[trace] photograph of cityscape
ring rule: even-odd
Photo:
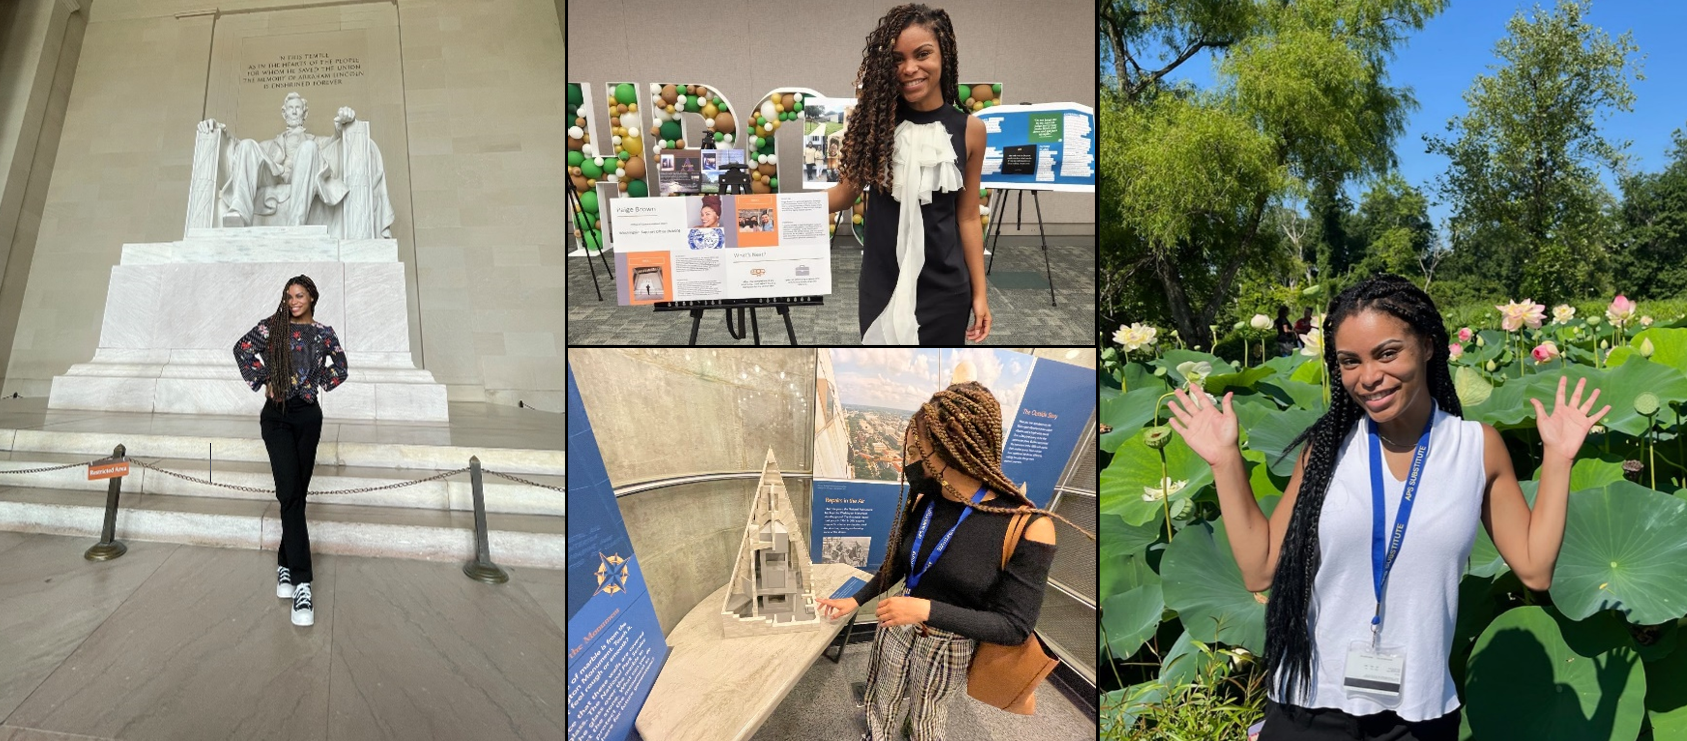
[[[913,412],[941,387],[941,358],[938,350],[866,349],[833,349],[829,355],[848,442],[847,478],[896,482],[901,476],[903,432]]]

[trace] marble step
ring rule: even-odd
[[[318,465],[439,471],[468,466],[470,456],[478,456],[483,467],[518,475],[533,474],[564,476],[565,451],[494,447],[473,447],[413,441],[417,438],[438,438],[437,429],[394,425],[379,427],[358,427],[354,435],[347,425],[341,425],[342,435],[358,439],[322,440],[318,446]],[[87,455],[88,459],[110,455],[116,445],[123,444],[130,458],[205,459],[209,448],[214,463],[225,461],[268,463],[267,453],[262,440],[251,435],[254,424],[243,421],[223,435],[202,434],[207,423],[195,420],[182,420],[183,430],[173,433],[169,426],[175,420],[158,420],[150,433],[0,428],[0,450]]]
[[[474,557],[474,516],[469,512],[312,503],[306,508],[313,552],[465,563]],[[277,502],[251,500],[147,494],[123,497],[116,522],[117,540],[141,540],[274,551],[278,547],[281,529]],[[36,488],[0,487],[0,531],[86,536],[90,546],[98,541],[103,523],[105,497],[91,492]],[[514,567],[560,568],[564,561],[564,517],[489,513],[487,517],[490,556],[496,564]]]
[[[311,495],[311,502],[430,510],[473,511],[471,476],[467,471],[440,480],[369,493]],[[103,493],[108,489],[108,480],[88,480],[85,467],[35,473],[7,474],[7,470],[25,470],[87,460],[91,458],[73,454],[15,452],[0,454],[0,485]],[[565,514],[565,494],[483,473],[483,489],[486,512],[561,516]],[[203,484],[133,465],[121,488],[123,493],[244,499],[273,502],[274,494],[243,491]],[[385,485],[419,479],[435,473],[423,470],[317,464],[311,483],[312,492]],[[274,483],[268,462],[218,461],[213,462],[208,479],[215,483],[272,490]],[[130,456],[135,460],[199,479],[208,478],[206,459],[161,459]],[[515,475],[537,483],[562,487],[563,477],[538,474]]]

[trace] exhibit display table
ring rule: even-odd
[[[636,721],[637,732],[648,741],[718,741],[750,739],[848,621],[847,616],[824,622],[821,628],[806,631],[737,638],[723,637],[722,611],[727,586],[723,585],[687,614],[667,637],[671,651]],[[872,575],[846,564],[815,564],[813,568],[815,596],[828,597],[853,576],[867,581]]]

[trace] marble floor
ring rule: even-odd
[[[0,679],[0,741],[260,739],[564,739],[563,573],[537,569],[510,569],[510,583],[489,586],[464,577],[457,564],[326,555],[314,558],[316,625],[298,628],[289,622],[289,602],[274,596],[274,555],[268,552],[131,541],[127,555],[105,564],[84,561],[87,538],[0,532]]]
[[[563,415],[559,412],[484,403],[454,402],[449,404],[450,423],[407,422],[335,421],[330,402],[326,402],[321,442],[346,442],[543,450],[563,450]],[[193,415],[47,409],[46,398],[0,398],[0,429],[211,437],[260,438],[256,411],[251,416]]]

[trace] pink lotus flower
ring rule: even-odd
[[[1539,329],[1545,317],[1545,305],[1535,303],[1530,299],[1526,298],[1521,302],[1512,302],[1505,305],[1496,305],[1502,316],[1502,326],[1507,332],[1516,331],[1526,324],[1531,329]]]
[[[1473,334],[1472,330],[1468,327],[1465,327],[1458,330],[1458,337],[1460,342],[1469,342]]]
[[[1635,315],[1638,305],[1619,293],[1610,305],[1606,312],[1606,316],[1614,323],[1625,323]]]
[[[1462,345],[1455,343],[1449,343],[1449,358],[1452,360],[1457,360],[1461,357],[1463,352]]]
[[[1531,354],[1536,364],[1544,363],[1554,358],[1560,357],[1561,354],[1559,349],[1553,341],[1549,340],[1543,342],[1532,350]]]

